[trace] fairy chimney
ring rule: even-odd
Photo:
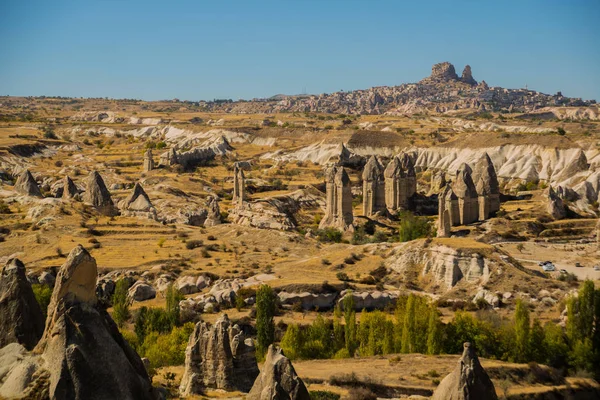
[[[472,170],[468,165],[463,163],[458,170],[456,176],[452,189],[457,198],[459,218],[459,224],[462,225],[473,223],[479,219],[479,212],[478,195],[472,177]]]
[[[149,149],[144,153],[143,170],[145,172],[149,172],[153,170],[154,168],[154,163],[152,151],[153,150]]]
[[[243,204],[245,196],[245,178],[243,170],[236,162],[234,165],[234,179],[233,196],[232,200],[233,204],[240,206]]]
[[[362,176],[363,182],[363,215],[370,217],[378,212],[384,211],[386,207],[385,200],[385,183],[383,173],[383,168],[375,156],[371,156],[364,168]]]
[[[351,185],[349,177],[344,168],[333,165],[326,172],[326,213],[320,223],[319,228],[331,227],[343,230],[353,230],[353,221],[352,198]]]

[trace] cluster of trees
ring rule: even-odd
[[[343,308],[337,307],[332,318],[326,319],[319,315],[311,325],[303,326],[296,324],[289,325],[280,343],[288,356],[297,359],[339,358],[395,353],[456,354],[462,352],[462,344],[467,341],[474,344],[480,356],[514,362],[536,362],[546,364],[558,369],[592,373],[600,378],[600,290],[596,289],[592,281],[586,281],[581,288],[577,297],[571,297],[567,303],[568,319],[565,329],[551,320],[543,324],[537,319],[531,319],[528,304],[518,299],[513,319],[502,318],[490,311],[480,310],[474,314],[459,310],[447,324],[441,322],[437,306],[423,297],[412,295],[399,298],[393,314],[380,311],[362,312],[358,322],[356,317],[352,296],[346,296],[343,301]]]
[[[181,324],[179,303],[184,297],[171,283],[165,292],[166,302],[165,308],[154,308],[142,307],[133,314],[133,331],[122,329],[122,334],[128,342],[141,356],[149,359],[151,368],[183,364],[185,360],[185,351],[189,338],[194,328],[194,323]],[[116,285],[115,292],[112,299],[113,307],[112,317],[120,328],[124,328],[127,322],[131,319],[132,315],[129,309],[129,301],[127,297],[127,290],[128,286],[126,280],[119,280]]]
[[[282,340],[281,345],[287,356],[298,359],[329,358],[348,358],[356,355],[367,356],[396,353],[416,353],[439,354],[443,349],[444,332],[439,313],[434,304],[430,303],[423,297],[411,295],[399,298],[393,315],[381,311],[363,312],[357,322],[353,296],[346,296],[343,301],[343,307],[337,306],[332,319],[326,319],[319,315],[311,325],[305,327],[295,324],[289,325]]]

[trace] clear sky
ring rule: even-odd
[[[465,64],[471,65],[475,79],[484,80],[490,85],[512,88],[526,87],[548,93],[562,92],[568,96],[600,100],[600,0],[404,1],[305,0],[287,1],[232,0],[194,1],[0,0],[0,95],[53,95],[85,97],[137,98],[150,100],[178,98],[184,100],[267,97],[276,94],[320,93],[418,81],[429,74],[433,63],[450,60],[460,74]]]

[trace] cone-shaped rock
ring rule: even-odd
[[[488,154],[486,152],[476,164],[472,174],[472,179],[477,185],[477,190],[480,195],[485,194],[499,194],[499,184],[495,168]]]
[[[49,306],[45,332],[35,351],[40,354],[44,362],[43,368],[49,373],[48,396],[53,399],[157,399],[156,395],[141,359],[122,337],[116,325],[110,316],[103,308],[98,306],[95,292],[97,276],[96,262],[80,244],[70,254],[58,273],[55,286]]]
[[[79,192],[78,188],[77,187],[73,181],[69,176],[65,176],[63,180],[64,184],[63,185],[63,196],[62,194],[63,199],[70,199],[76,196]]]
[[[125,201],[124,208],[131,211],[149,211],[153,207],[151,202],[148,196],[140,184],[136,183],[132,193],[130,195]]]
[[[107,214],[111,214],[115,208],[110,194],[100,174],[96,171],[92,171],[89,175],[86,182],[86,190],[82,199],[96,208],[101,212]]]
[[[306,387],[303,382],[298,376],[289,359],[285,356],[280,348],[270,344],[268,351],[262,370],[246,399],[249,400],[263,400],[267,399],[272,400],[309,400],[310,396]]]
[[[458,198],[477,198],[477,193],[476,188],[472,178],[472,169],[466,164],[462,164],[457,172],[455,182],[452,188],[454,192]]]
[[[200,322],[196,324],[194,331],[190,337],[186,351],[185,369],[180,388],[180,395],[185,396],[203,393],[206,388],[214,389],[237,390],[244,392],[249,391],[259,373],[258,367],[256,362],[254,346],[251,338],[246,338],[237,325],[232,325],[226,314],[217,320],[212,328],[208,326],[206,322]]]
[[[18,193],[23,194],[28,196],[39,197],[43,197],[43,196],[35,180],[29,170],[26,170],[21,173],[16,182],[14,188]]]
[[[35,347],[44,332],[44,317],[26,275],[25,267],[19,259],[12,259],[3,267],[0,279],[0,331],[0,348],[14,342],[20,343],[26,348],[30,350]]]
[[[493,383],[486,372],[481,365],[471,343],[464,343],[464,352],[455,369],[442,380],[432,396],[432,400],[467,400],[478,399],[495,400],[497,397]]]

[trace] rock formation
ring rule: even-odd
[[[30,350],[37,344],[44,331],[44,317],[26,275],[25,267],[19,259],[10,259],[3,268],[0,278],[0,327],[0,348],[10,343],[19,343]]]
[[[472,178],[472,169],[466,164],[462,164],[458,171],[457,170],[455,181],[452,186],[452,192],[456,197],[456,202],[458,209],[458,215],[455,215],[452,208],[450,214],[451,214],[453,225],[463,225],[473,223],[479,219],[479,208],[477,191]]]
[[[153,150],[149,149],[144,153],[143,168],[143,172],[149,172],[153,170],[154,168],[154,163],[152,151]]]
[[[351,185],[349,177],[344,168],[335,165],[329,167],[325,173],[326,183],[326,209],[325,214],[320,223],[319,228],[333,227],[342,230],[353,230],[353,222],[352,199]]]
[[[385,197],[387,209],[391,212],[395,212],[400,209],[406,209],[410,208],[411,197],[416,193],[416,174],[412,160],[408,154],[404,153],[393,158],[384,171],[385,183]]]
[[[376,213],[386,210],[385,195],[385,182],[383,174],[383,168],[375,156],[371,156],[364,168],[362,176],[363,182],[363,215],[370,217]]]
[[[298,376],[290,361],[283,353],[282,349],[270,344],[260,376],[256,380],[246,399],[249,400],[310,400],[309,392],[303,382]]]
[[[456,367],[450,374],[445,377],[436,389],[431,399],[434,400],[468,400],[479,399],[494,400],[498,398],[495,391],[493,383],[479,361],[474,349],[467,341],[464,345],[464,352]]]
[[[208,196],[206,200],[206,204],[208,212],[206,219],[204,223],[205,226],[212,226],[221,224],[221,217],[218,196]]]
[[[486,152],[476,164],[472,176],[473,180],[476,184],[476,190],[478,195],[479,215],[479,220],[482,221],[487,219],[496,213],[500,208],[500,196],[498,180],[494,166],[488,154]]]
[[[91,204],[94,207],[101,213],[107,215],[112,215],[115,213],[114,204],[110,194],[100,174],[96,171],[92,171],[89,175],[86,181],[86,190],[83,197],[84,202]]]
[[[461,81],[470,85],[477,85],[477,81],[473,78],[471,70],[471,67],[467,64],[464,68],[461,79],[460,78]]]
[[[546,209],[548,213],[555,219],[562,219],[566,217],[566,210],[563,201],[554,190],[551,186],[548,188],[546,204],[547,203]]]
[[[430,183],[430,190],[428,194],[428,195],[439,194],[446,185],[445,173],[443,171],[439,171],[437,172],[433,172],[431,176]]]
[[[450,212],[451,211],[446,209],[446,198],[448,194],[451,190],[449,186],[446,186],[444,190],[440,194],[438,198],[438,218],[437,237],[449,237],[451,234],[451,228],[452,222]]]
[[[12,344],[9,353],[19,355],[19,361],[3,366],[10,379],[1,382],[0,393],[13,398],[16,393],[25,398],[80,399],[102,400],[107,399],[143,399],[154,400],[158,398],[157,393],[153,388],[142,360],[123,338],[114,322],[102,306],[98,305],[96,294],[97,269],[95,259],[79,244],[70,254],[58,273],[49,306],[45,329],[41,339],[31,354],[26,354],[16,344]],[[0,358],[6,355],[2,349]]]
[[[69,176],[65,176],[63,179],[63,187],[62,198],[65,199],[71,199],[78,195],[79,194],[79,190],[73,181]]]
[[[245,197],[245,178],[244,174],[243,169],[239,167],[236,162],[234,165],[234,182],[232,203],[238,205],[243,204]]]
[[[185,369],[179,390],[182,397],[202,393],[208,388],[214,389],[237,390],[248,393],[259,373],[256,361],[252,339],[246,337],[237,325],[232,325],[226,314],[217,320],[211,329],[206,322],[200,322],[196,324],[194,331],[190,337],[186,351]]]
[[[122,211],[124,215],[139,216],[157,220],[157,213],[149,198],[140,183],[136,183],[132,192],[127,198],[119,203],[119,207]]]
[[[24,170],[19,176],[16,182],[14,187],[15,191],[21,194],[29,196],[38,197],[42,198],[43,196],[35,180],[29,170]]]
[[[178,154],[175,148],[171,148],[170,150],[160,155],[160,165],[171,166],[179,163],[179,159]]]
[[[438,63],[433,65],[431,75],[427,79],[431,81],[438,82],[443,82],[457,80],[459,79],[457,75],[454,67],[451,63],[447,62]]]

